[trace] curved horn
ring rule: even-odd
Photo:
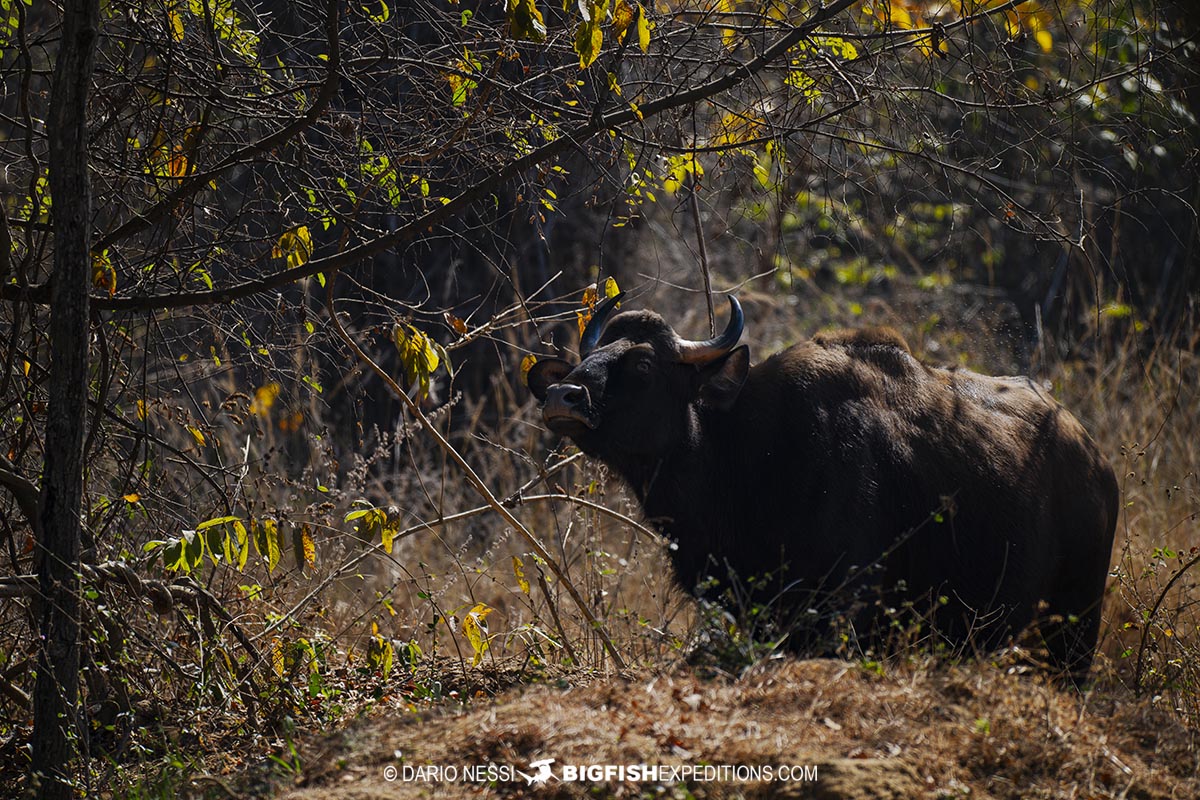
[[[598,342],[605,326],[614,309],[625,293],[621,292],[609,298],[597,307],[582,334],[580,342],[580,358],[586,357],[594,349]]]
[[[677,339],[681,363],[704,364],[728,353],[737,343],[744,329],[744,316],[739,301],[732,295],[728,295],[731,316],[724,331],[717,337],[701,342]]]

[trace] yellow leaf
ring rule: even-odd
[[[379,633],[377,624],[372,622],[372,637],[368,644],[367,657],[368,662],[372,667],[381,671],[385,677],[389,674],[393,665],[394,654],[391,643]]]
[[[830,51],[836,56],[848,61],[853,60],[858,58],[858,50],[851,42],[841,37],[833,36],[819,36],[811,38],[813,43]]]
[[[133,492],[123,495],[124,500],[129,503],[136,503],[140,501],[140,495],[136,492]]]
[[[308,524],[303,524],[301,536],[303,547],[303,554],[305,563],[311,568],[315,567],[316,557],[315,542]]]
[[[140,398],[136,403],[137,407],[137,416],[140,421],[145,421],[147,418],[147,409],[146,402]]]
[[[581,337],[594,312],[595,308],[600,299],[600,292],[598,284],[592,284],[584,289],[581,299],[584,308],[577,312],[577,323]],[[605,297],[611,297],[619,292],[615,280],[609,277],[605,283]]]
[[[236,538],[237,552],[237,570],[243,571],[247,562],[250,549],[249,535],[245,525],[241,520],[234,520],[233,525]]]
[[[280,384],[272,382],[256,389],[254,398],[250,406],[250,411],[258,416],[263,417],[269,416],[269,411],[275,402],[280,392]]]
[[[530,585],[524,573],[523,567],[523,563],[520,558],[514,555],[512,559],[513,570],[519,586],[524,594],[530,595]]]
[[[301,266],[307,262],[313,251],[312,238],[307,226],[300,226],[292,230],[285,232],[281,235],[277,244],[272,251],[272,258],[286,258],[289,268],[295,268]]]
[[[510,29],[514,37],[542,43],[546,37],[546,27],[542,16],[536,5],[534,0],[509,0],[508,6]]]
[[[646,15],[645,8],[639,4],[638,9],[637,27],[639,46],[643,53],[648,52],[650,40],[650,25]]]
[[[602,48],[603,36],[599,19],[594,16],[592,20],[583,22],[577,28],[575,40],[575,50],[580,58],[580,68],[585,69],[593,63],[598,57]]]
[[[1053,48],[1053,38],[1049,31],[1042,29],[1036,31],[1034,34],[1035,39],[1038,43],[1044,53],[1050,53]]]
[[[176,11],[171,10],[167,13],[171,37],[175,42],[182,42],[184,38],[184,24],[182,16]]]
[[[462,632],[466,637],[474,652],[474,656],[472,660],[472,666],[478,666],[489,647],[488,632],[486,616],[494,610],[485,604],[479,602],[463,617]]]
[[[617,3],[613,10],[612,23],[612,27],[619,41],[623,41],[627,31],[634,19],[635,13],[635,9],[628,4],[625,0],[617,0]]]
[[[618,96],[622,96],[622,90],[615,74],[610,71],[607,76],[609,90]]]
[[[411,384],[419,384],[422,396],[428,396],[431,376],[443,362],[438,352],[439,346],[425,334],[410,324],[398,323],[393,328],[393,341],[398,351],[407,381]]]
[[[528,373],[537,361],[536,355],[528,354],[522,360],[520,364],[520,370],[522,381],[524,384],[528,385]]]
[[[465,334],[469,331],[466,322],[462,319],[447,311],[444,315],[446,322],[456,333]]]
[[[604,288],[605,298],[611,298],[621,293],[619,287],[614,277],[609,277],[605,281]]]
[[[894,0],[885,8],[881,8],[876,12],[882,15],[885,19],[898,27],[906,29],[911,29],[915,27],[913,18],[909,11]]]
[[[92,282],[94,287],[106,290],[110,298],[115,294],[117,276],[107,249],[100,253],[92,252]]]
[[[191,425],[185,427],[191,433],[198,446],[204,446],[206,442],[203,432]]]
[[[268,572],[273,572],[279,561],[281,553],[279,541],[279,531],[277,522],[272,519],[264,519],[254,529],[254,544],[260,555],[268,560]]]
[[[599,299],[599,292],[597,286],[593,284],[584,289],[581,300],[584,305],[588,306],[589,310],[594,310],[594,307]]]
[[[1021,27],[1019,18],[1017,14],[1011,11],[1007,11],[1003,15],[1007,34],[1010,38],[1014,38],[1020,34]]]
[[[384,523],[381,527],[381,543],[385,551],[390,555],[393,551],[395,534],[398,532],[398,520],[392,520]],[[380,511],[381,514],[385,513]]]
[[[722,37],[724,46],[730,50],[734,49],[737,44],[737,33],[735,29],[731,28],[722,28]],[[716,13],[720,15],[731,15],[734,10],[734,5],[733,0],[718,0],[716,7]]]
[[[285,666],[285,659],[283,643],[280,638],[276,637],[272,639],[271,646],[272,666],[278,677],[283,677]]]

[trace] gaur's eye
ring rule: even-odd
[[[640,375],[649,375],[651,371],[652,366],[650,361],[645,359],[640,359],[635,362],[635,371]]]

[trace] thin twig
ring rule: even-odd
[[[1196,555],[1180,568],[1168,581],[1157,598],[1150,612],[1145,618],[1142,628],[1135,671],[1135,693],[1140,695],[1143,689],[1142,683],[1144,664],[1144,657],[1147,650],[1147,641],[1152,624],[1167,596],[1178,580],[1200,561],[1200,555]]]
[[[545,598],[551,615],[569,657],[577,667],[580,663],[578,657],[563,626],[543,572],[539,567],[537,574],[537,580],[539,587]]]
[[[626,664],[601,622],[597,620],[564,571],[532,533],[491,491],[487,485],[466,460],[427,417],[416,402],[404,392],[387,371],[370,358],[347,333],[338,318],[333,294],[334,276],[330,276],[327,282],[327,301],[330,321],[335,332],[357,358],[378,376],[429,434],[448,457],[462,470],[468,482],[492,509],[526,540],[536,555],[545,561],[568,592],[594,632],[599,636],[606,650],[619,670],[626,670]]]
[[[715,336],[716,330],[715,313],[710,270],[709,266],[700,213],[698,195],[699,185],[693,171],[689,176],[690,203],[697,243],[699,260],[704,283],[709,323],[710,336]]]

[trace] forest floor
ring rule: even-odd
[[[372,711],[340,731],[301,736],[294,751],[294,772],[255,779],[242,776],[237,793],[265,794],[292,800],[371,798],[537,797],[820,798],[855,800],[897,798],[1200,798],[1200,772],[1196,736],[1156,697],[1134,698],[1119,688],[1067,689],[1032,669],[993,662],[952,665],[910,661],[887,666],[846,661],[782,659],[764,662],[739,677],[702,675],[692,667],[669,673],[600,678],[565,674],[501,689],[508,676],[487,669],[443,702],[414,701],[403,687],[381,699]],[[527,781],[547,772],[538,763],[551,758],[547,782]]]

